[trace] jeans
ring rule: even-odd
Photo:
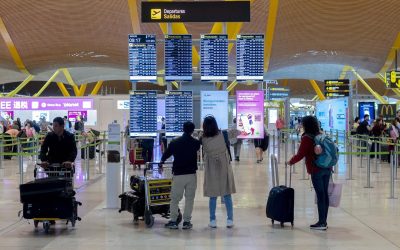
[[[227,211],[227,219],[229,220],[233,220],[233,206],[231,193],[227,195],[226,194],[223,198],[225,202],[225,206]],[[209,202],[210,220],[210,221],[215,220],[216,220],[216,216],[215,216],[217,201],[217,197],[210,197]]]
[[[234,157],[238,159],[240,158],[240,153],[242,144],[241,140],[240,143],[238,140],[236,143],[232,144],[234,151]]]
[[[317,203],[318,209],[319,219],[318,223],[324,224],[328,223],[327,222],[328,211],[329,205],[328,186],[331,175],[331,170],[329,169],[320,169],[319,173],[313,174],[312,174],[311,178],[316,193],[317,199]]]

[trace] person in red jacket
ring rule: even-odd
[[[312,225],[310,225],[310,229],[319,230],[327,230],[327,219],[329,204],[328,190],[328,186],[331,175],[332,170],[317,167],[314,163],[316,157],[316,153],[320,153],[321,149],[315,148],[314,150],[314,137],[321,133],[318,120],[313,116],[307,116],[302,119],[302,125],[304,129],[304,133],[301,138],[301,142],[297,154],[292,157],[286,164],[291,165],[296,163],[305,158],[306,165],[307,171],[311,176],[312,181],[317,198],[317,202],[319,218],[318,222]]]

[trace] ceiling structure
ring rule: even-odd
[[[322,80],[339,78],[345,65],[350,65],[380,95],[395,95],[392,91],[386,91],[384,83],[375,75],[393,67],[394,51],[399,45],[400,20],[396,12],[400,7],[400,1],[396,0],[377,1],[373,0],[252,0],[251,4],[251,22],[241,24],[233,23],[228,25],[228,34],[233,37],[237,34],[256,33],[266,34],[266,66],[265,79],[278,79],[280,83],[289,86],[294,94],[301,96],[316,95],[308,80],[316,80],[322,89]],[[86,0],[38,1],[18,0],[0,0],[0,17],[4,24],[0,41],[0,84],[23,81],[30,74],[34,75],[34,80],[46,82],[59,68],[67,68],[77,85],[99,81],[128,80],[128,68],[127,35],[131,33],[156,34],[159,40],[163,38],[162,26],[157,24],[143,24],[136,21],[140,16],[140,0],[112,0],[102,1]],[[201,34],[210,33],[215,23],[186,23],[184,27],[197,40]],[[160,42],[157,46],[158,58],[158,69],[163,70],[164,46]],[[10,44],[4,34],[8,34],[20,60],[20,65],[10,49]],[[232,74],[235,68],[235,47],[229,55]],[[348,69],[342,76],[352,81],[358,78]],[[52,81],[67,83],[66,75],[58,74]],[[182,32],[182,24],[171,27],[173,32]],[[360,83],[360,94],[369,93]],[[199,43],[195,46],[199,51]]]

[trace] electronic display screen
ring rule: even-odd
[[[157,137],[157,91],[130,91],[130,122],[129,126],[130,130],[130,137]]]
[[[165,81],[192,81],[192,35],[165,35]]]
[[[201,80],[208,81],[228,81],[228,35],[218,35],[208,34],[206,35],[201,35],[201,40],[200,44],[201,50]]]
[[[129,75],[131,81],[157,81],[157,71],[156,48],[156,35],[136,35],[130,34],[128,37],[129,66]]]
[[[165,108],[165,113],[166,117],[165,121],[166,126],[165,127],[165,133],[167,137],[172,137],[181,136],[183,132],[183,123],[187,121],[193,121],[193,100],[192,91],[166,91]]]
[[[223,130],[228,129],[228,91],[201,91],[201,121],[203,121],[206,116],[212,116],[216,119],[219,129]]]
[[[237,35],[236,46],[236,68],[237,72],[236,75],[236,79],[240,81],[251,80],[258,81],[262,81],[264,76],[264,35],[260,34],[258,35]]]

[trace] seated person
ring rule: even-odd
[[[77,149],[76,145],[75,136],[64,129],[64,120],[60,117],[56,117],[53,121],[53,131],[47,134],[41,147],[41,151],[39,157],[42,162],[41,166],[44,168],[48,168],[50,164],[59,164],[65,167],[72,167],[72,163],[74,162],[77,155]],[[51,167],[50,171],[54,171],[55,169]]]

